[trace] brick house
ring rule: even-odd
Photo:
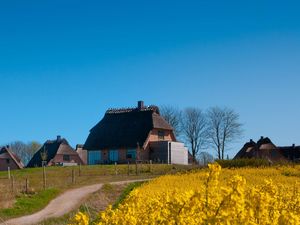
[[[12,170],[25,168],[19,157],[10,150],[9,146],[5,146],[0,149],[0,171],[3,171],[8,170],[8,167]]]
[[[267,137],[261,137],[257,142],[257,143],[252,140],[252,139],[243,146],[241,150],[237,153],[234,159],[245,158],[257,158],[266,159],[271,162],[286,161],[300,161],[300,146],[294,146],[296,145],[282,147],[278,146],[277,146]]]
[[[144,106],[143,102],[139,100],[137,108],[131,108],[111,109],[107,110],[102,120],[90,130],[90,133],[84,145],[84,149],[88,150],[88,164],[103,164],[116,162],[120,163],[135,162],[136,160],[145,161],[151,160],[159,162],[170,163],[187,164],[188,151],[187,150],[182,143],[178,143],[174,134],[173,129],[160,115],[158,106]]]
[[[83,162],[78,154],[69,144],[66,139],[62,138],[58,135],[56,140],[47,140],[39,150],[35,153],[33,157],[28,164],[27,167],[40,167],[44,165],[50,166],[59,165],[65,166],[70,165],[76,165],[83,164]]]

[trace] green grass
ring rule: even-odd
[[[3,219],[15,217],[23,215],[31,214],[39,210],[44,207],[55,197],[59,194],[59,190],[55,189],[48,189],[32,195],[27,195],[23,194],[17,198],[15,203],[13,207],[12,208],[0,209],[0,217]]]

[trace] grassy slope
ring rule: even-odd
[[[42,208],[46,206],[51,200],[52,199],[58,195],[59,191],[56,189],[48,189],[33,195],[22,195],[16,199],[16,201],[13,207],[12,208],[0,209],[0,217],[3,219],[20,216],[21,215],[30,214],[37,211]]]
[[[101,182],[105,183],[122,180],[148,178],[167,173],[172,173],[188,169],[190,167],[167,165],[152,165],[152,170],[150,174],[148,165],[139,165],[139,175],[135,175],[135,165],[130,165],[130,175],[127,176],[128,165],[118,165],[117,167],[118,175],[115,175],[115,165],[101,165],[97,166],[82,166],[81,171],[81,176],[79,176],[79,167],[46,167],[47,181],[47,190],[43,192],[42,168],[35,168],[11,171],[14,178],[14,192],[11,191],[11,181],[7,179],[7,172],[0,172],[0,217],[6,219],[31,214],[43,208],[52,199],[60,193],[68,189]],[[25,184],[25,179],[29,178],[29,186],[30,190],[38,194],[33,195],[28,195],[22,194]],[[72,185],[72,169],[75,169],[76,179],[76,183]],[[8,202],[12,202],[7,209],[7,205],[3,210],[3,206]]]

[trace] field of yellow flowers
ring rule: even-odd
[[[298,182],[300,178],[300,167],[281,167],[259,168],[227,169],[223,169],[217,164],[210,164],[208,170],[200,170],[184,174],[168,175],[160,177],[132,191],[122,204],[116,209],[109,207],[103,212],[99,213],[99,220],[95,224],[167,224],[259,224],[263,225],[272,224],[280,224],[284,225],[295,224],[300,224],[300,193]],[[89,220],[88,216],[82,213],[78,213],[74,219],[73,224],[85,225],[89,224]]]

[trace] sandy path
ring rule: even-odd
[[[59,217],[64,215],[79,207],[82,201],[91,194],[101,189],[104,183],[98,183],[100,184],[91,185],[69,190],[60,195],[56,198],[51,201],[45,208],[38,212],[28,216],[24,216],[17,218],[11,219],[1,223],[1,225],[26,225],[35,224],[40,222],[46,219],[55,217]],[[112,182],[109,184],[123,184],[135,182],[140,181],[146,181],[150,179],[143,179],[141,180],[129,180],[116,182]]]

